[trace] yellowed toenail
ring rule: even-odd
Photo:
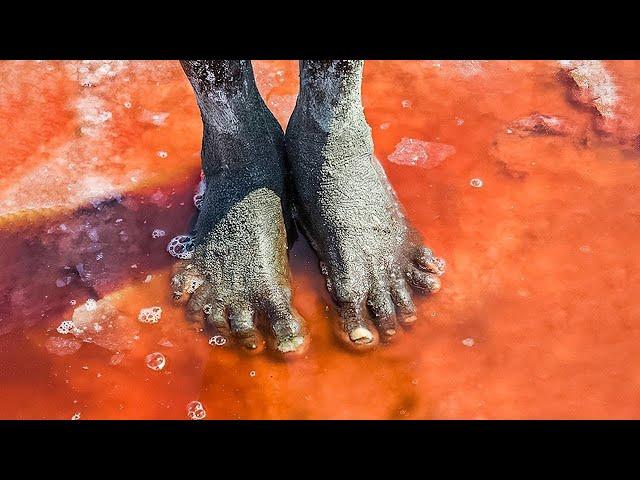
[[[410,315],[401,320],[405,323],[412,323],[416,321],[417,320],[417,316],[415,315]]]
[[[296,336],[282,341],[278,343],[277,348],[279,351],[285,353],[295,351],[304,343],[304,337]]]
[[[370,343],[373,339],[373,334],[367,329],[363,327],[357,327],[349,333],[349,338],[353,341],[357,343]]]
[[[430,291],[434,293],[441,289],[441,285],[440,281],[436,278],[432,277],[430,280],[428,287]]]

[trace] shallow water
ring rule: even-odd
[[[200,121],[192,92],[177,62],[0,62],[0,233],[0,418],[201,418],[269,418],[474,418],[640,418],[640,368],[636,364],[640,334],[640,158],[636,132],[640,132],[640,62],[603,62],[577,68],[556,62],[367,61],[363,90],[365,113],[372,129],[377,154],[409,215],[430,246],[449,263],[441,292],[418,300],[419,322],[394,343],[364,354],[349,353],[338,344],[330,329],[332,312],[315,257],[303,239],[290,250],[295,306],[308,321],[313,341],[305,358],[285,363],[266,355],[248,357],[194,329],[170,300],[168,281],[173,260],[164,249],[171,238],[186,231],[195,211],[192,200],[199,177]],[[260,91],[280,122],[285,126],[297,93],[297,61],[254,61]],[[80,335],[58,333],[59,324],[70,319],[88,329]],[[158,323],[138,322],[141,309],[161,307]],[[570,77],[579,71],[588,79]]]

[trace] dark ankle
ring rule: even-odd
[[[295,114],[313,119],[315,124],[323,131],[338,130],[345,125],[362,129],[367,128],[361,100],[361,86],[363,66],[363,61],[343,60],[328,60],[326,61],[302,61],[300,67],[300,91]]]

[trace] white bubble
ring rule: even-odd
[[[154,229],[152,233],[152,238],[158,238],[163,237],[167,234],[166,233],[164,230],[160,229]]]
[[[384,130],[389,128],[391,124],[388,122],[384,122],[386,123],[382,123],[379,127],[380,129]]]
[[[188,235],[178,235],[171,240],[167,246],[167,250],[171,255],[180,259],[189,259],[192,257],[195,246],[193,242],[193,238]]]
[[[150,274],[148,274],[145,278],[143,282],[144,283],[150,283],[151,279],[152,281],[153,276]]]
[[[201,402],[197,401],[191,401],[187,406],[187,417],[192,420],[200,420],[206,418],[206,412]]]
[[[402,101],[401,104],[403,108],[407,108],[411,107],[412,104],[413,103],[409,100],[406,99]]]
[[[145,357],[145,362],[147,367],[152,370],[157,371],[162,370],[166,363],[166,358],[162,353],[158,352],[153,353],[149,354]]]
[[[162,311],[161,307],[157,306],[150,307],[141,309],[138,316],[138,320],[143,323],[153,324],[158,323],[161,317]]]
[[[221,346],[225,344],[226,344],[227,341],[225,337],[220,335],[217,335],[210,338],[208,344],[209,342],[209,345]]]
[[[168,157],[168,153],[165,151],[158,151],[157,154],[158,157],[161,158],[166,158]]]
[[[256,376],[256,372],[252,370],[252,371],[249,372],[249,374],[251,377],[255,377]]]
[[[92,311],[96,309],[97,305],[97,303],[95,299],[88,299],[85,303],[85,309],[88,311]]]
[[[203,200],[206,189],[206,179],[203,173],[201,173],[201,179],[196,189],[196,192],[193,199],[194,204],[199,211],[202,205]]]
[[[131,102],[126,102],[122,105],[124,105],[124,107],[128,109],[131,108],[132,105]]]
[[[466,339],[462,340],[463,345],[468,346],[466,347],[471,347],[475,344],[475,340],[473,338],[469,337],[470,338],[464,338]]]
[[[474,178],[469,181],[470,185],[475,188],[481,188],[483,185],[483,181],[479,178]]]
[[[81,414],[78,412],[76,412],[71,418],[71,420],[79,420],[81,418]]]
[[[56,328],[57,332],[61,334],[66,334],[64,335],[71,333],[75,327],[74,323],[73,322],[69,320],[65,320]]]

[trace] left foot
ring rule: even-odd
[[[358,348],[368,347],[393,338],[399,330],[398,325],[410,325],[416,318],[416,310],[408,285],[421,292],[436,292],[441,287],[439,278],[444,272],[444,261],[434,256],[431,250],[425,247],[417,231],[410,227],[395,194],[374,154],[371,131],[366,122],[360,100],[361,62],[347,61],[307,62],[301,66],[301,92],[286,132],[286,146],[295,186],[299,221],[319,257],[328,289],[337,305],[340,317],[339,336],[347,343]],[[365,313],[365,304],[368,308],[374,329]]]

